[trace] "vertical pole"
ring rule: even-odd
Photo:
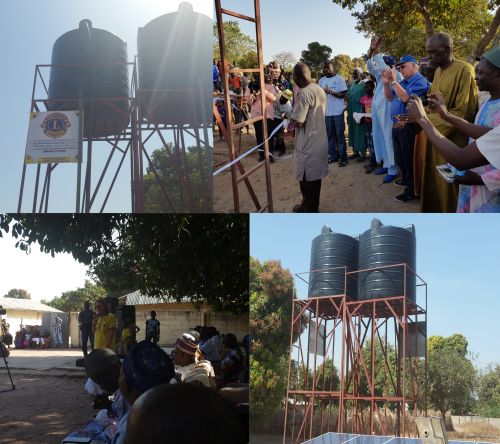
[[[346,330],[346,297],[345,293],[342,297],[342,337],[341,344],[342,342],[341,360],[340,383],[340,395],[339,404],[338,419],[337,430],[340,434],[344,432],[344,387],[345,383],[344,376],[347,372],[345,365],[345,359],[347,343]]]
[[[375,402],[374,398],[375,394],[374,388],[375,382],[375,337],[376,331],[375,333],[376,313],[376,305],[375,300],[372,305],[372,318],[371,353],[372,353],[371,360],[371,392],[370,415],[370,434],[374,434],[374,412],[375,408],[374,404]]]
[[[208,129],[206,125],[204,125],[203,128],[204,139],[206,148],[206,156],[205,160],[207,167],[207,173],[208,177],[206,190],[207,189],[208,202],[207,203],[208,208],[207,209],[208,213],[213,211],[213,177],[211,173],[210,174],[210,169],[212,164],[213,154],[212,156],[213,150],[213,136],[211,145],[209,141],[210,141]]]
[[[407,271],[407,267],[405,263],[404,268],[404,287],[403,310],[403,362],[402,366],[403,378],[402,384],[403,406],[402,404],[403,410],[402,414],[403,420],[402,428],[403,436],[405,436],[406,426],[405,428],[406,422],[406,357],[408,337],[407,335],[408,331],[407,306],[407,296],[406,289],[407,277],[406,279]]]
[[[48,172],[47,185],[47,189],[45,203],[44,213],[47,213],[48,211],[48,205],[50,192],[51,176],[51,175],[53,168],[51,163]]]
[[[260,0],[255,0],[256,37],[257,43],[257,48],[260,76],[261,106],[263,119],[262,123],[263,139],[265,140],[264,145],[265,164],[266,186],[268,205],[268,212],[273,212],[272,188],[271,183],[271,179],[269,157],[269,145],[267,140],[268,136],[268,129],[267,125],[266,108],[267,103],[265,95],[265,87],[262,48],[262,40],[260,12]]]
[[[84,123],[84,119],[83,112],[84,114],[83,99],[83,93],[84,92],[80,91],[79,96],[79,131],[78,152],[77,175],[76,205],[75,213],[80,213],[80,207],[81,185],[81,171],[82,167],[83,147],[83,133],[84,129],[83,127]]]
[[[85,195],[85,213],[90,212],[90,206],[91,200],[90,196],[91,182],[91,176],[92,154],[92,140],[90,137],[87,143],[87,166],[86,170],[85,189],[84,191]]]
[[[215,0],[215,6],[218,29],[220,53],[222,64],[222,74],[224,85],[224,98],[226,110],[227,131],[229,140],[228,141],[230,148],[229,152],[230,156],[230,161],[233,161],[237,157],[236,154],[234,142],[234,137],[232,127],[232,113],[229,89],[229,74],[226,70],[227,63],[222,11],[221,4],[221,0]],[[233,163],[231,167],[231,175],[233,191],[234,210],[235,214],[240,212],[240,207],[236,167]]]
[[[23,197],[25,180],[26,172],[26,164],[23,160],[23,166],[21,182],[20,190],[18,200],[17,213],[21,213],[22,205],[22,201]]]
[[[290,334],[290,344],[289,348],[288,369],[288,379],[286,395],[285,402],[285,412],[284,425],[283,440],[283,444],[287,443],[286,442],[286,437],[288,414],[289,395],[291,379],[290,381],[291,371],[291,365],[293,345],[293,337],[295,314],[295,294],[292,299],[292,312]]]
[[[36,206],[38,198],[38,191],[40,175],[41,166],[40,162],[37,166],[36,178],[34,194],[33,202],[32,213],[36,213]]]

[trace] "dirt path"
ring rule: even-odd
[[[409,203],[403,204],[395,201],[394,197],[404,190],[393,183],[382,184],[382,176],[376,176],[372,174],[365,174],[363,164],[351,160],[346,168],[339,168],[337,164],[330,164],[329,169],[329,175],[323,180],[321,193],[320,212],[420,212],[418,198]],[[286,159],[282,159],[278,157],[275,163],[271,165],[271,178],[274,208],[274,212],[290,212],[295,204],[300,203],[301,197],[298,182],[294,179],[293,140],[287,137],[286,141],[287,149]],[[230,169],[229,169],[214,178],[214,212],[234,212]],[[250,177],[252,185],[261,203],[266,202],[265,170],[263,166]],[[255,212],[255,207],[244,183],[239,184],[240,212]],[[214,162],[218,163],[228,158],[228,147],[224,141],[219,142],[217,132],[214,136]],[[251,154],[242,161],[245,171],[251,170],[257,163],[257,154]],[[242,137],[242,152],[256,144],[252,134],[244,133]]]
[[[91,406],[91,398],[84,390],[85,378],[80,376],[51,375],[47,370],[44,375],[36,374],[31,374],[26,370],[18,372],[13,369],[13,378],[16,389],[0,393],[0,410],[1,414],[0,429],[0,442],[9,444],[14,443],[60,443],[66,435],[81,428],[95,413]],[[0,369],[0,391],[10,388],[8,376],[4,369]]]

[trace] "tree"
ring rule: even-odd
[[[207,155],[207,150],[203,147],[188,147],[184,153],[175,144],[170,143],[160,149],[155,150],[151,156],[151,165],[147,169],[147,173],[144,177],[144,187],[145,211],[149,213],[163,213],[177,211],[205,212],[209,212],[211,205],[210,189],[211,177],[210,161]]]
[[[271,413],[282,403],[287,380],[287,360],[289,352],[290,330],[293,294],[293,279],[291,273],[282,267],[280,261],[267,261],[261,264],[258,260],[250,258],[250,333],[252,341],[250,395],[251,411],[252,418],[257,421],[264,421],[270,418]]]
[[[500,418],[500,365],[497,364],[494,368],[490,366],[485,373],[480,376],[478,387],[478,413],[483,416]]]
[[[455,334],[449,337],[431,337],[428,341],[428,396],[431,406],[440,412],[443,418],[449,409],[455,414],[462,414],[470,411],[473,401],[473,393],[476,382],[476,372],[472,363],[466,356],[467,352],[467,341],[461,334]]]
[[[350,56],[343,54],[339,54],[332,58],[332,63],[335,73],[340,75],[345,79],[349,79],[351,75],[355,66]]]
[[[79,288],[76,290],[67,291],[49,301],[42,300],[41,302],[52,307],[65,312],[80,311],[83,309],[83,305],[86,301],[90,302],[91,306],[99,299],[106,297],[107,293],[105,288],[86,279],[84,286]]]
[[[436,352],[436,353],[448,350],[454,351],[458,353],[460,357],[465,358],[467,354],[468,344],[468,340],[462,335],[456,333],[448,337],[437,336],[433,336],[429,337],[428,344],[428,348],[429,352]]]
[[[27,253],[37,242],[41,251],[53,255],[62,252],[71,253],[75,259],[89,267],[89,274],[111,294],[122,295],[133,290],[140,290],[143,294],[165,300],[180,301],[187,298],[198,307],[205,302],[218,310],[227,310],[237,313],[248,311],[248,217],[243,215],[209,214],[198,215],[168,214],[159,215],[117,214],[74,215],[68,214],[34,215],[0,214],[0,233],[11,231],[14,238],[18,239],[16,246]]]
[[[330,59],[332,51],[330,47],[321,44],[317,42],[313,42],[308,44],[308,49],[303,51],[302,52],[300,61],[306,64],[310,69],[312,74],[319,76],[322,71],[324,63]]]
[[[226,21],[223,25],[225,41],[226,58],[231,65],[234,61],[239,65],[239,61],[245,58],[249,52],[256,52],[256,43],[252,38],[241,31],[238,21]],[[213,45],[213,57],[217,60],[221,59],[219,44],[219,40],[217,24],[214,24]]]
[[[417,57],[425,56],[425,45],[427,38],[439,31],[449,32],[455,39],[455,52],[458,57],[465,58],[479,51],[483,52],[494,37],[500,21],[497,0],[403,0],[396,2],[388,0],[331,0],[336,4],[351,10],[356,6],[363,7],[362,11],[352,12],[357,21],[356,29],[368,35],[374,35],[383,37],[382,51],[399,56],[409,53]],[[494,18],[491,12],[497,10]]]
[[[280,65],[285,69],[290,67],[294,65],[297,61],[292,52],[281,52],[273,56],[273,59]]]
[[[251,51],[246,52],[244,56],[240,57],[238,61],[238,67],[244,69],[254,69],[259,66],[258,65],[258,55],[256,51],[251,50]]]
[[[10,289],[7,294],[4,295],[4,297],[20,299],[31,299],[31,295],[26,291],[28,290],[20,289]]]

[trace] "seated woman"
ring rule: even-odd
[[[229,333],[224,336],[223,344],[225,348],[225,353],[221,362],[221,369],[223,380],[223,384],[226,385],[232,382],[239,382],[239,376],[244,366],[244,359],[240,349],[235,334]]]

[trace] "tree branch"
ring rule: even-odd
[[[485,34],[478,43],[475,48],[473,52],[471,57],[471,61],[474,61],[476,57],[480,57],[484,53],[485,49],[495,36],[496,32],[500,25],[500,8],[497,8],[495,16],[489,28]]]

